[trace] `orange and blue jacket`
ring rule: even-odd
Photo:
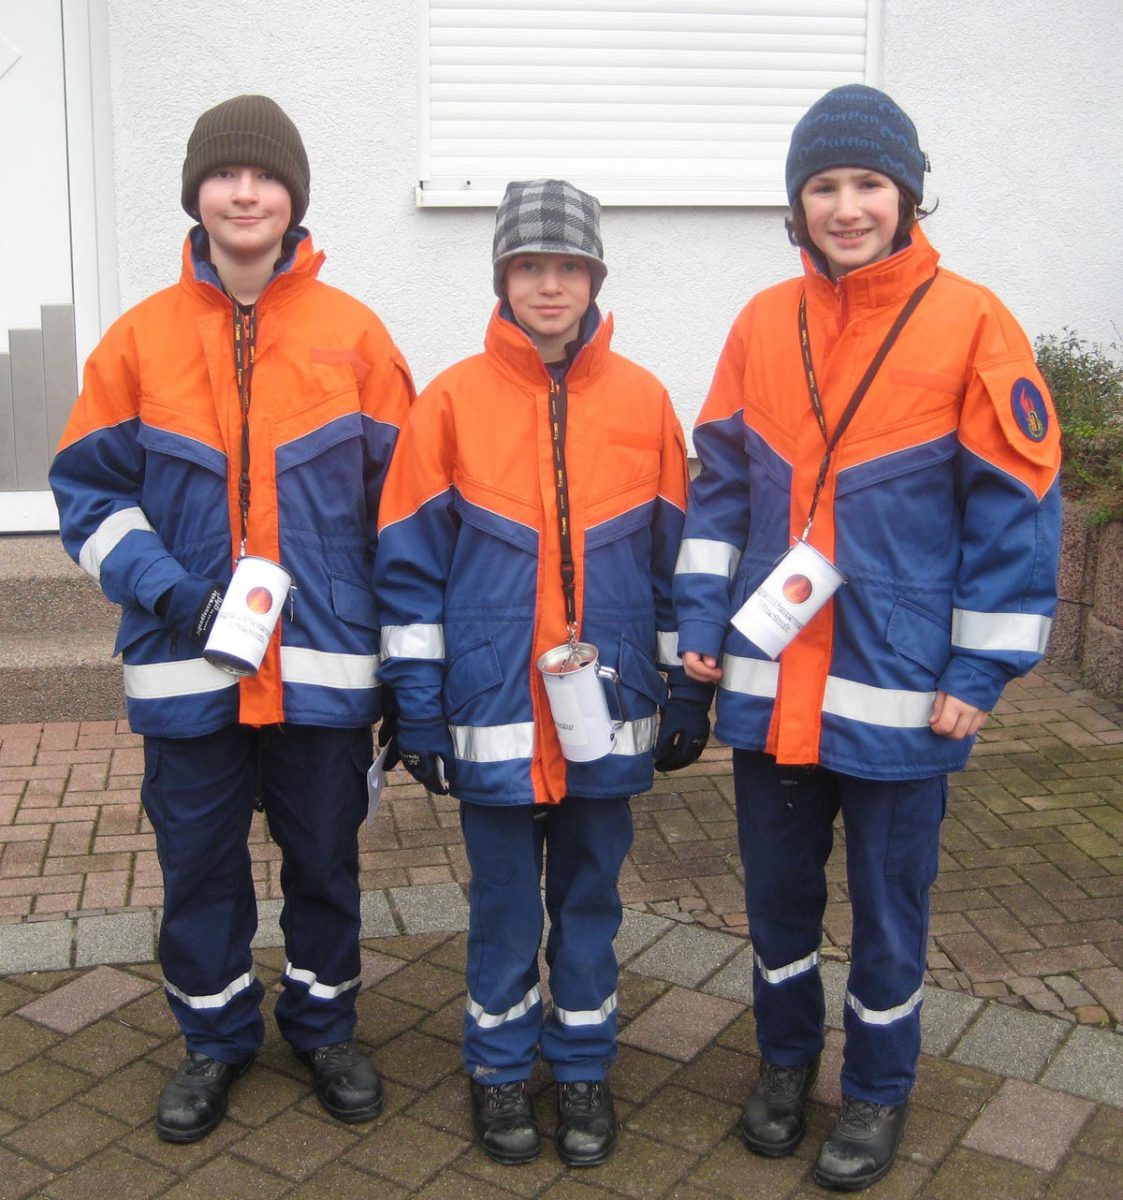
[[[971,743],[936,736],[928,724],[937,689],[989,711],[1009,679],[1030,669],[1043,654],[1055,606],[1060,529],[1059,430],[1052,403],[1023,331],[991,292],[939,267],[936,252],[917,228],[908,248],[832,282],[804,255],[805,275],[761,292],[741,311],[729,335],[693,437],[703,468],[694,483],[675,583],[681,649],[720,657],[716,733],[730,746],[770,753],[781,763],[814,764],[870,779],[925,778],[964,766]],[[847,581],[773,662],[729,622],[805,527],[825,442],[813,411],[800,347],[798,306],[806,294],[811,353],[830,433],[909,295],[934,274],[935,280],[890,351],[834,453],[808,540],[841,570]]]
[[[258,674],[240,681],[203,660],[201,645],[169,631],[154,611],[159,596],[188,573],[226,583],[239,551],[242,420],[233,346],[234,307],[206,256],[204,231],[198,226],[186,240],[180,281],[129,310],[110,328],[85,365],[83,386],[50,472],[66,549],[123,610],[115,652],[122,652],[129,721],[138,733],[177,737],[198,736],[235,722],[258,726],[281,722],[338,727],[366,726],[379,716],[377,612],[372,588],[378,505],[389,460],[414,392],[407,366],[378,318],[360,302],[315,279],[323,260],[304,230],[286,240],[286,253],[256,304],[257,330],[249,415],[250,500],[246,552],[281,563],[296,583]]]
[[[605,319],[578,352],[561,383],[553,380],[528,336],[496,308],[486,333],[485,352],[451,367],[426,387],[410,415],[389,474],[382,506],[377,586],[383,628],[382,678],[395,689],[404,720],[447,722],[455,755],[450,772],[451,791],[462,800],[505,805],[558,802],[568,795],[595,797],[630,795],[652,786],[656,711],[668,695],[661,669],[685,687],[673,618],[671,583],[685,507],[686,465],[683,435],[664,388],[651,374],[610,350],[612,318]],[[565,440],[579,637],[598,646],[601,662],[620,671],[624,723],[612,754],[594,763],[568,763],[563,759],[536,660],[567,639],[549,405],[551,387],[564,388],[568,414]]]

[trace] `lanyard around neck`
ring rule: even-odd
[[[798,313],[800,346],[811,404],[825,443],[825,450],[817,476],[812,500],[802,537],[805,541],[809,534],[821,492],[824,487],[833,452],[848,427],[886,356],[914,311],[935,280],[935,274],[926,280],[912,293],[891,327],[855,389],[833,433],[829,435],[812,359],[806,313],[807,305],[806,290],[801,297]]]
[[[241,418],[241,457],[238,494],[241,524],[240,535],[240,556],[245,556],[246,550],[250,496],[250,451],[249,418],[252,379],[255,357],[257,326],[256,305],[244,307],[231,297],[233,312],[233,342],[236,380]]]
[[[560,547],[562,583],[569,645],[574,646],[577,640],[577,624],[575,582],[575,565],[572,548],[571,521],[565,451],[567,420],[567,392],[564,377],[560,383],[551,378],[549,394],[549,411]]]

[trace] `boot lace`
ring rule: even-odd
[[[781,1066],[763,1061],[761,1071],[761,1091],[769,1100],[787,1100],[793,1098],[800,1090],[807,1075],[808,1065],[788,1066]]]
[[[560,1105],[568,1115],[579,1117],[591,1117],[599,1114],[602,1104],[601,1094],[603,1085],[598,1081],[562,1082],[560,1092]]]
[[[493,1085],[483,1085],[483,1090],[486,1106],[489,1111],[498,1115],[516,1115],[525,1111],[528,1105],[526,1093],[526,1084],[524,1080],[516,1080],[505,1083]]]
[[[839,1128],[843,1129],[847,1127],[869,1131],[873,1129],[874,1123],[884,1112],[888,1111],[885,1106],[862,1099],[850,1097],[844,1097],[844,1104],[839,1120]]]

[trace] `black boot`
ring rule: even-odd
[[[540,1151],[540,1131],[530,1103],[527,1080],[518,1080],[496,1085],[484,1085],[470,1079],[471,1116],[476,1144],[496,1162],[502,1165],[517,1165],[536,1160]]]
[[[753,1152],[767,1156],[777,1157],[791,1154],[803,1138],[806,1128],[806,1107],[819,1072],[820,1058],[816,1057],[809,1062],[793,1067],[778,1066],[761,1059],[760,1083],[745,1103],[740,1125],[744,1141]]]
[[[253,1060],[252,1056],[240,1063],[232,1064],[219,1061],[201,1053],[190,1051],[161,1091],[157,1104],[156,1127],[158,1135],[162,1140],[175,1143],[190,1143],[200,1140],[216,1127],[226,1114],[229,1091],[233,1081],[244,1073]]]
[[[815,1181],[825,1188],[849,1191],[861,1190],[883,1178],[893,1166],[907,1122],[909,1105],[887,1106],[843,1095],[843,1108],[835,1128],[822,1147],[814,1173]]]
[[[329,1114],[344,1123],[358,1123],[374,1119],[381,1112],[383,1101],[382,1082],[368,1055],[359,1048],[354,1041],[349,1040],[315,1048],[298,1055],[312,1070],[314,1088],[321,1104]]]
[[[559,1157],[564,1164],[571,1167],[598,1165],[606,1161],[616,1145],[617,1121],[609,1088],[605,1081],[574,1081],[559,1083],[557,1087],[558,1124],[556,1142]]]

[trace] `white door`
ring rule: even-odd
[[[0,228],[3,232],[4,269],[0,274],[0,532],[57,529],[57,515],[47,487],[47,468],[77,391],[79,352],[86,353],[104,326],[98,240],[99,221],[93,166],[101,101],[107,98],[107,65],[103,56],[104,0],[0,0],[0,154],[6,184],[0,189]]]

